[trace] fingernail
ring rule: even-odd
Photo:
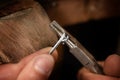
[[[34,64],[35,70],[41,74],[49,76],[49,75],[51,72],[53,68],[54,62],[54,60],[52,56],[45,54],[38,56],[35,60]]]

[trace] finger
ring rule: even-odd
[[[82,68],[78,73],[78,77],[77,75],[78,79],[79,80],[118,80],[118,78],[116,78],[108,76],[97,74],[92,73],[88,70],[84,68]]]
[[[25,65],[36,56],[43,54],[48,54],[51,49],[51,47],[46,47],[48,48],[44,48],[26,57],[22,59],[20,63],[18,64],[21,65]],[[53,56],[55,60],[57,60],[58,54],[56,50],[55,50],[52,55]]]
[[[47,79],[51,72],[53,68],[54,64],[54,58],[50,55],[46,54],[42,54],[38,56],[37,56],[32,59],[32,61],[30,61],[22,71],[18,77],[18,79],[16,80],[47,80]]]
[[[48,52],[49,52],[51,48],[49,47],[47,48],[45,48],[38,51],[33,54],[30,55],[21,60],[18,64],[6,64],[0,65],[0,80],[16,80],[16,78],[19,74],[22,69],[23,69],[25,65],[31,61],[34,57],[42,54],[48,54]],[[54,51],[53,54],[54,54],[54,58],[57,59],[57,51]]]
[[[98,63],[103,69],[104,65],[104,61],[99,61]]]
[[[5,65],[0,65],[0,80],[16,80],[17,76],[22,68],[22,65],[18,67],[16,64],[7,64]]]
[[[120,77],[120,56],[116,55],[112,55],[110,56],[105,60],[104,69],[105,74],[113,76],[117,76]]]

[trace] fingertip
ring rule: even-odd
[[[20,74],[18,78],[18,80],[46,80],[49,76],[52,71],[52,70],[54,66],[55,62],[52,56],[48,54],[43,54],[36,56],[30,61],[28,63],[23,69]]]
[[[85,68],[83,68],[79,70],[77,75],[77,79],[79,80],[83,80],[87,78],[87,76],[88,78],[90,74],[92,74],[90,71]]]
[[[39,49],[41,50],[37,51],[30,55],[23,58],[18,64],[21,65],[25,66],[27,63],[35,57],[43,54],[48,54],[52,47],[46,47],[48,48]],[[54,58],[56,62],[58,55],[57,50],[55,50],[52,55]]]
[[[112,76],[120,76],[120,67],[119,69],[120,61],[120,56],[115,54],[111,55],[105,60],[104,66],[104,70],[105,74]]]
[[[57,61],[58,57],[58,53],[56,49],[51,55],[52,55],[55,61]]]
[[[45,54],[38,56],[34,61],[34,67],[37,73],[38,72],[41,74],[49,76],[49,75],[51,72],[53,68],[55,62],[53,57],[50,55]]]
[[[49,54],[49,53],[52,48],[53,47],[46,47],[48,48],[44,48],[36,52],[37,54],[41,54],[41,53],[45,54]],[[55,61],[56,61],[58,57],[58,54],[57,50],[54,50],[52,54],[50,54],[54,57]]]
[[[52,47],[48,47],[41,49],[34,53],[40,54],[44,54],[42,53],[47,54],[48,54]]]

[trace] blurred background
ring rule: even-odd
[[[120,0],[36,0],[44,9],[48,15],[51,21],[54,20],[56,20],[60,25],[78,39],[83,46],[97,59],[95,60],[101,61],[105,60],[105,58],[111,54],[115,54],[113,53],[119,54],[120,48]],[[67,45],[64,49],[63,60],[61,68],[60,66],[60,71],[55,73],[55,74],[59,74],[59,77],[54,75],[53,75],[49,78],[52,80],[78,80],[76,79],[77,71],[83,66],[70,54]],[[0,9],[2,9],[6,6],[7,6],[16,2],[18,0],[0,0]],[[1,14],[3,14],[1,10],[0,13]]]

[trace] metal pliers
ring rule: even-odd
[[[72,54],[72,56],[73,54],[80,63],[81,61],[81,64],[84,64],[82,65],[91,71],[95,73],[102,74],[103,74],[102,69],[93,56],[80,44],[80,42],[75,39],[71,34],[66,31],[55,21],[54,21],[50,23],[50,27],[55,31],[60,38],[59,39],[57,42],[52,48],[49,53],[49,54],[53,54],[52,53],[59,45],[59,44],[63,43],[67,45],[68,46],[70,51]]]

